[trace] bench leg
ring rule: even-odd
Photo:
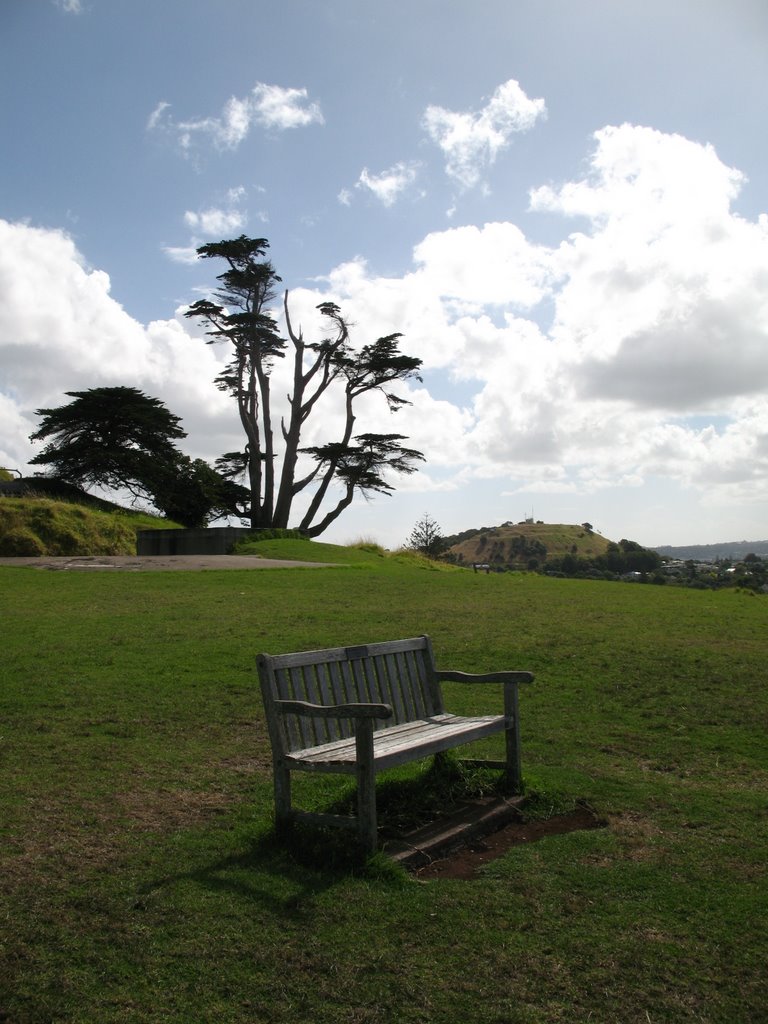
[[[505,689],[505,716],[507,724],[505,732],[506,758],[506,765],[504,775],[504,784],[508,792],[512,794],[520,793],[522,789],[522,778],[520,752],[520,738],[518,704],[518,688],[516,684],[506,684]]]
[[[275,762],[273,770],[275,806],[275,823],[277,832],[285,832],[292,822],[291,798],[291,782],[290,771],[281,762]]]
[[[376,851],[378,844],[375,781],[375,774],[373,762],[373,720],[358,722],[356,734],[356,752],[357,766],[356,771],[357,793],[358,831],[360,843],[366,854],[372,854]]]

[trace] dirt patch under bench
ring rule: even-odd
[[[581,806],[570,812],[544,820],[527,822],[513,821],[488,834],[468,837],[455,847],[436,854],[427,864],[414,864],[410,869],[415,876],[423,880],[446,878],[468,880],[474,878],[479,870],[490,862],[502,856],[516,846],[575,831],[605,827],[607,823],[586,806]]]

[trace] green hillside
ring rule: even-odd
[[[65,501],[46,498],[8,497],[0,499],[0,557],[72,556],[95,555],[136,555],[136,531],[142,529],[176,528],[176,524],[152,515],[120,509],[109,511]]]
[[[579,558],[592,559],[606,552],[610,543],[607,539],[581,525],[526,523],[508,524],[491,528],[482,528],[470,534],[463,534],[456,538],[447,538],[449,545],[448,554],[459,564],[485,563],[497,568],[532,569],[541,568],[545,561],[571,554]]]

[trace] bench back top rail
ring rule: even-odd
[[[426,636],[410,639],[273,656],[266,654],[259,655],[258,666],[263,698],[272,741],[284,754],[350,737],[354,734],[354,722],[350,720],[308,715],[276,715],[273,700],[298,700],[325,706],[349,703],[385,703],[393,708],[392,718],[375,720],[375,729],[384,728],[444,713],[442,697],[436,678],[430,639]]]

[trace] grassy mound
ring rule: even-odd
[[[123,510],[108,512],[63,501],[43,498],[10,498],[0,500],[0,557],[68,556],[73,555],[132,555],[136,553],[136,530],[176,526],[164,520],[144,513],[136,513]]]
[[[610,541],[599,534],[580,525],[533,523],[522,523],[481,529],[468,536],[464,535],[450,546],[449,552],[460,564],[489,563],[496,566],[523,569],[529,567],[533,559],[541,565],[546,559],[572,554],[579,558],[590,559],[605,553]]]

